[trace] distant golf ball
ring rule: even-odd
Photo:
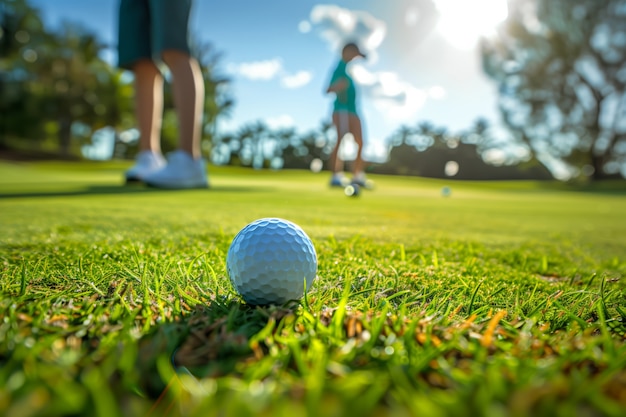
[[[357,197],[360,193],[360,189],[359,185],[355,184],[351,184],[347,186],[346,186],[343,192],[347,195],[345,196],[353,197]]]
[[[300,299],[310,287],[316,275],[317,267],[317,256],[311,240],[299,226],[286,220],[277,218],[263,218],[248,224],[233,239],[227,254],[227,271],[232,285],[248,304],[256,305],[282,304],[288,301]]]
[[[311,162],[310,165],[310,170],[315,173],[320,173],[323,168],[323,162],[322,160],[318,158],[314,158]]]
[[[451,190],[448,186],[444,186],[441,191],[442,196],[446,197],[450,196],[451,192]]]

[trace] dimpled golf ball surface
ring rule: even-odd
[[[317,256],[311,240],[301,228],[292,222],[277,218],[263,218],[250,223],[239,232],[232,241],[227,256],[227,269],[230,280],[234,288],[248,304],[256,305],[282,304],[288,301],[300,299],[303,295],[305,282],[307,291],[316,277],[317,265]]]

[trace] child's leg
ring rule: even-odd
[[[363,176],[364,166],[364,162],[362,157],[363,145],[362,126],[361,121],[358,115],[354,114],[350,114],[349,119],[349,124],[350,132],[353,136],[358,148],[356,157],[352,171],[355,178],[358,177]]]
[[[341,143],[345,134],[349,132],[350,126],[349,115],[345,112],[334,112],[333,115],[333,123],[335,126],[337,134],[337,141],[335,146],[332,152],[330,157],[331,169],[334,174],[338,174],[342,172],[344,168],[344,164],[339,155],[339,151]]]

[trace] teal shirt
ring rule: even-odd
[[[331,78],[330,85],[334,84],[338,80],[342,78],[346,80],[348,85],[346,89],[336,93],[336,99],[334,103],[333,110],[335,112],[346,111],[357,115],[356,102],[356,91],[354,83],[347,71],[347,63],[342,60],[341,59],[333,73]]]

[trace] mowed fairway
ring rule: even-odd
[[[623,182],[582,189],[556,183],[510,182],[481,183],[375,176],[376,188],[352,199],[327,186],[328,174],[210,167],[211,190],[167,191],[122,186],[121,176],[128,163],[0,162],[0,414],[8,416],[55,415],[111,416],[115,415],[220,416],[243,415],[396,416],[622,416],[626,407],[626,189]],[[302,302],[263,308],[246,307],[233,291],[225,271],[226,255],[233,236],[248,223],[261,217],[281,217],[299,224],[314,241],[319,260],[318,277]],[[442,187],[450,186],[451,196],[442,197]]]

